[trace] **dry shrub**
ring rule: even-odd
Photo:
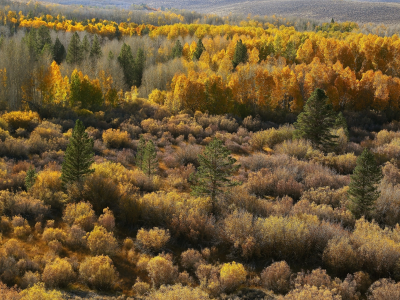
[[[276,262],[272,264],[268,267],[263,270],[261,274],[261,279],[263,287],[267,289],[273,290],[275,292],[285,294],[290,290],[290,283],[291,271],[289,265],[284,260],[280,262]]]
[[[311,286],[307,285],[292,290],[285,296],[277,299],[282,300],[312,300],[316,299],[321,300],[341,300],[341,296],[340,295],[336,295],[336,291],[332,291],[324,286],[319,288],[315,286]]]
[[[95,228],[88,234],[87,241],[88,246],[93,255],[99,255],[111,255],[109,256],[115,255],[118,249],[118,245],[117,241],[112,233],[108,232],[104,227],[100,226],[95,226]]]
[[[333,169],[337,172],[341,174],[351,174],[353,171],[356,165],[357,156],[353,153],[348,153],[340,155],[336,155],[332,153],[325,155],[321,154],[313,157],[313,161],[329,167]]]
[[[307,273],[303,272],[303,271],[298,273],[294,281],[295,285],[298,286],[314,286],[318,288],[323,287],[330,287],[331,285],[331,278],[328,274],[327,275],[326,270],[319,268]]]
[[[43,281],[47,287],[65,287],[73,281],[75,277],[75,274],[71,265],[66,259],[57,258],[52,262],[48,263],[44,269],[42,276]]]
[[[48,243],[48,246],[50,250],[51,251],[58,255],[59,254],[60,254],[63,249],[63,248],[62,244],[58,241],[57,240],[53,240]]]
[[[166,170],[168,177],[167,175],[168,186],[170,186],[180,191],[184,191],[189,189],[190,187],[189,181],[190,179],[190,175],[194,173],[195,171],[195,167],[191,164],[186,165],[188,166],[181,166],[177,168],[171,169]]]
[[[291,140],[293,137],[294,127],[289,125],[285,125],[277,129],[273,128],[263,131],[256,132],[251,136],[250,145],[256,150],[262,150],[266,146],[273,148],[274,146],[287,140]]]
[[[254,172],[264,168],[269,168],[270,164],[269,160],[270,156],[259,152],[246,157],[247,156],[240,157],[240,164],[247,169]]]
[[[400,299],[400,283],[396,283],[394,280],[384,278],[377,281],[373,283],[369,289],[368,294],[368,299],[371,300],[377,300],[396,299]]]
[[[130,238],[126,238],[123,243],[123,247],[128,250],[132,249],[134,246],[134,241]]]
[[[195,268],[200,264],[204,263],[205,262],[202,255],[199,251],[193,249],[189,249],[181,253],[181,265],[186,269],[191,269]]]
[[[96,222],[96,216],[91,204],[88,202],[80,202],[78,203],[69,203],[66,207],[63,214],[63,219],[69,226],[75,225],[79,226],[86,231],[92,230],[95,222]]]
[[[382,171],[384,177],[383,180],[393,185],[395,185],[400,184],[400,171],[396,165],[395,166],[395,162],[388,162],[383,166]]]
[[[155,136],[159,134],[158,133],[162,131],[162,125],[160,121],[149,118],[149,119],[144,120],[141,122],[141,126],[142,128],[145,132],[150,133]]]
[[[109,210],[109,208],[108,207],[103,210],[103,214],[99,216],[99,218],[98,223],[105,228],[110,232],[114,231],[115,227],[115,218],[113,212]]]
[[[85,248],[87,245],[86,236],[86,232],[82,228],[77,225],[72,225],[67,232],[66,241],[66,243],[69,247],[77,249],[81,248]]]
[[[98,289],[108,289],[112,288],[115,283],[118,279],[118,274],[115,268],[111,259],[107,256],[100,255],[102,256],[88,257],[81,263],[79,270],[79,274],[81,279],[87,284]]]
[[[16,288],[17,287],[8,288],[7,285],[1,282],[0,283],[0,297],[1,299],[10,300],[17,300],[21,299],[21,296]]]
[[[400,134],[399,132],[391,131],[384,129],[377,133],[374,141],[375,145],[380,146],[391,143],[395,138],[400,138]]]
[[[324,204],[332,206],[333,208],[342,206],[346,206],[347,200],[347,194],[348,188],[346,187],[339,189],[335,190],[328,187],[320,187],[315,189],[313,188],[304,192],[299,200],[306,200],[310,202],[310,203],[314,203],[318,205],[320,204]]]
[[[148,264],[151,258],[149,255],[144,254],[140,254],[138,258],[136,263],[136,267],[137,267],[139,271],[146,271]],[[131,261],[136,254],[132,249],[131,249],[128,254],[128,258],[129,256],[131,259]]]
[[[22,300],[62,300],[64,299],[63,295],[60,291],[52,290],[46,290],[45,287],[44,283],[38,283],[33,286],[27,289],[22,291],[20,295],[23,296],[19,299]]]
[[[40,118],[38,114],[38,113],[30,111],[11,111],[13,112],[6,113],[2,115],[2,119],[6,121],[11,127],[15,129],[22,128],[27,129],[31,129],[36,125],[38,124]]]
[[[26,220],[20,216],[14,216],[12,219],[11,223],[12,223],[14,231],[14,235],[19,238],[22,239],[26,238],[30,233],[31,231],[31,229],[27,221],[28,220]]]
[[[2,248],[4,249],[6,256],[11,257],[12,257],[17,260],[25,258],[27,256],[26,253],[23,248],[21,243],[18,240],[14,239],[10,239],[5,243],[3,244]]]
[[[0,191],[0,202],[4,207],[4,212],[11,215],[21,215],[26,218],[30,220],[34,219],[43,215],[47,213],[49,208],[48,206],[44,205],[43,201],[34,198],[25,192],[14,193],[7,191]]]
[[[0,140],[0,156],[4,157],[4,156],[8,157],[17,158],[27,158],[29,154],[29,146],[25,139],[17,139],[10,137],[12,138],[7,138],[4,142]]]
[[[151,287],[150,284],[147,283],[142,281],[138,278],[137,278],[136,282],[133,286],[132,288],[134,292],[140,296],[142,296],[146,294],[150,291]]]
[[[400,192],[399,185],[394,185],[383,179],[379,187],[380,193],[379,197],[375,203],[375,209],[373,213],[374,219],[379,223],[385,225],[391,226],[395,226],[399,223],[400,215]]]
[[[198,157],[202,152],[202,147],[198,145],[192,145],[188,144],[188,145],[184,144],[180,144],[178,149],[176,151],[175,156],[175,160],[179,165],[183,165],[185,166],[191,164],[195,166],[199,166]]]
[[[348,237],[336,237],[329,241],[327,246],[324,251],[323,256],[323,261],[326,266],[338,274],[345,274],[355,270],[359,267],[359,260],[356,252],[353,248]]]
[[[20,286],[23,290],[24,289],[31,287],[39,282],[40,282],[40,275],[38,272],[34,273],[31,271],[27,271],[21,279]],[[0,294],[1,296],[1,292]],[[6,299],[8,299],[7,297]]]
[[[164,284],[170,284],[174,283],[178,276],[178,268],[174,266],[171,260],[165,257],[161,256],[157,256],[149,260],[146,268],[151,279],[154,287],[158,287]]]
[[[241,286],[246,280],[247,272],[242,264],[234,262],[230,263],[225,263],[222,267],[220,271],[220,279],[223,290],[231,292],[235,290]]]
[[[160,251],[168,242],[170,238],[170,235],[169,230],[160,229],[157,227],[152,228],[154,229],[147,230],[143,229],[143,228],[139,230],[136,237],[136,241],[138,245],[138,247],[144,250],[151,251],[156,253]]]
[[[63,242],[66,240],[66,236],[67,236],[64,230],[57,228],[45,228],[43,233],[42,236],[43,240],[47,241],[45,242],[50,242],[54,240],[59,240],[57,241]]]
[[[215,296],[219,295],[222,291],[220,280],[219,279],[221,266],[214,266],[210,264],[200,264],[197,268],[196,272],[195,273],[198,278],[200,282],[200,286],[201,288],[206,290],[211,294]]]
[[[313,154],[313,149],[311,144],[309,141],[301,139],[297,139],[299,140],[289,140],[282,142],[284,143],[279,144],[274,147],[275,152],[279,154],[285,154],[289,156],[290,157],[294,157],[300,160],[305,159],[312,156]]]
[[[148,300],[173,300],[177,299],[194,300],[209,300],[210,298],[208,294],[199,288],[194,288],[186,286],[183,286],[180,284],[169,286],[161,286],[159,290],[152,291],[145,299]]]
[[[1,216],[0,223],[0,228],[2,233],[5,234],[10,233],[13,228],[12,229],[12,224],[9,218],[5,216]]]
[[[116,149],[122,148],[126,148],[130,146],[130,138],[129,133],[125,131],[120,131],[119,129],[113,130],[115,129],[109,129],[105,131],[104,131],[102,135],[102,137],[103,141],[107,148],[118,148]]]

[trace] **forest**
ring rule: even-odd
[[[0,218],[0,298],[16,300],[68,299],[219,300],[255,299],[304,300],[373,300],[400,299],[400,40],[397,34],[380,25],[359,25],[353,22],[320,21],[272,16],[252,17],[206,15],[175,9],[161,11],[102,9],[95,9],[0,0]]]

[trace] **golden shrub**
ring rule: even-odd
[[[162,286],[159,290],[153,291],[144,299],[149,300],[173,300],[177,299],[194,300],[206,300],[210,299],[209,295],[205,292],[198,288],[194,288],[186,286],[183,286],[180,284],[169,286]]]
[[[130,143],[130,138],[129,133],[125,131],[121,131],[118,129],[109,129],[105,131],[104,131],[102,135],[103,141],[107,148],[124,148],[129,147]]]
[[[63,242],[66,240],[66,236],[67,236],[65,231],[59,228],[45,228],[45,229],[42,235],[43,240],[47,241],[45,242],[50,242],[54,240],[57,240]]]
[[[18,240],[14,239],[10,239],[5,243],[3,244],[2,248],[5,250],[6,256],[11,256],[17,260],[21,259],[26,257],[26,253],[22,246],[22,245]]]
[[[152,103],[162,105],[163,105],[166,99],[166,93],[165,91],[161,91],[157,89],[155,89],[149,94],[148,98],[151,104]]]
[[[99,216],[98,223],[109,231],[112,232],[115,228],[115,218],[113,213],[108,207],[104,209],[103,210],[103,214]]]
[[[56,258],[54,261],[47,264],[46,265],[43,272],[42,277],[43,282],[49,287],[65,287],[73,281],[75,277],[75,274],[70,263],[65,259]]]
[[[343,188],[335,190],[328,187],[320,187],[318,188],[312,188],[309,190],[304,191],[302,195],[300,200],[307,200],[311,203],[313,202],[317,204],[324,204],[329,205],[335,208],[343,205],[346,206],[347,200],[347,195],[348,187]]]
[[[107,256],[100,255],[102,256],[89,257],[84,260],[81,264],[79,270],[80,277],[85,283],[98,289],[108,289],[112,288],[115,283],[118,279],[118,273],[115,268],[111,259]]]
[[[181,264],[184,268],[189,269],[196,268],[197,266],[198,265],[204,263],[203,255],[198,251],[193,249],[189,249],[181,253]]]
[[[230,263],[225,263],[222,267],[220,273],[220,279],[222,287],[225,291],[233,291],[235,290],[246,281],[247,272],[242,264],[234,262]]]
[[[169,230],[160,229],[156,227],[152,228],[154,229],[147,230],[143,229],[143,228],[138,231],[136,238],[137,243],[139,247],[145,250],[156,252],[159,252],[168,242],[170,238]]]
[[[284,143],[279,144],[274,147],[275,152],[281,154],[285,154],[289,156],[290,157],[294,157],[300,160],[305,159],[313,155],[313,150],[312,146],[310,142],[306,140],[299,139],[297,140],[289,140],[282,142]]]
[[[340,295],[336,295],[334,290],[332,291],[325,287],[321,287],[319,288],[315,286],[311,286],[307,285],[299,288],[297,288],[289,292],[286,296],[277,299],[282,300],[317,300],[315,299],[322,300],[340,300],[342,299]]]
[[[390,279],[381,279],[376,282],[373,283],[369,289],[369,294],[368,299],[371,300],[377,300],[396,299],[400,299],[400,283],[396,283],[396,282]]]
[[[268,267],[263,270],[261,274],[261,280],[264,287],[271,290],[275,292],[284,294],[290,290],[290,281],[291,271],[289,265],[284,260],[280,262],[276,262],[272,264]]]
[[[25,289],[34,285],[38,283],[39,282],[41,277],[39,273],[38,272],[34,273],[31,271],[27,271],[21,279],[20,286],[23,289]],[[1,292],[0,294],[1,296]],[[6,297],[5,299],[7,299]]]
[[[38,113],[30,111],[14,111],[12,112],[6,113],[2,115],[2,119],[3,119],[10,125],[15,129],[21,128],[28,129],[28,128],[33,126],[39,122],[39,117]]]
[[[21,296],[22,296],[20,300],[63,300],[64,298],[61,292],[53,290],[48,292],[45,288],[44,283],[39,283],[21,292]]]
[[[147,283],[142,281],[138,278],[137,278],[136,282],[133,286],[132,288],[134,292],[140,296],[142,296],[146,294],[150,291],[151,287],[150,284]]]
[[[118,249],[118,244],[116,239],[112,233],[108,232],[104,227],[100,226],[95,226],[95,228],[88,234],[87,241],[88,246],[91,252],[95,255],[111,255],[109,256],[115,255]]]
[[[154,286],[157,287],[164,284],[171,284],[177,279],[178,275],[178,268],[173,265],[172,261],[162,256],[157,256],[149,260],[146,268]]]
[[[260,131],[256,132],[251,136],[250,145],[256,150],[262,150],[266,146],[272,148],[276,145],[285,141],[286,140],[290,140],[293,138],[294,126],[283,125],[278,129],[272,128],[264,131]]]
[[[79,226],[83,229],[87,231],[92,230],[96,221],[96,216],[91,204],[88,202],[80,202],[78,203],[71,203],[67,204],[63,214],[63,219],[69,226],[75,225]]]

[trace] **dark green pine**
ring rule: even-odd
[[[59,66],[65,58],[66,54],[65,48],[63,44],[60,41],[58,37],[57,36],[53,49],[53,59]]]
[[[75,32],[72,37],[68,47],[67,53],[66,60],[68,64],[78,64],[82,61],[83,57],[83,53],[79,35]]]
[[[332,150],[337,144],[336,140],[337,136],[332,134],[331,131],[335,126],[337,116],[329,102],[329,100],[324,91],[320,89],[316,89],[307,101],[304,107],[303,112],[298,115],[297,122],[294,124],[296,129],[295,136],[299,138],[304,138],[310,140],[314,146],[320,147],[322,150],[327,151]]]
[[[205,48],[203,44],[201,39],[199,39],[194,53],[193,55],[193,59],[195,60],[199,60],[202,54],[205,49]]]
[[[148,140],[144,149],[143,156],[142,169],[145,174],[150,177],[157,173],[158,167],[158,162],[156,150],[154,144],[152,140],[149,140],[149,142]]]
[[[98,38],[97,34],[96,36],[95,34],[94,38],[90,52],[90,57],[95,59],[99,59],[102,55],[102,52],[101,47]]]
[[[145,138],[144,140],[143,135],[140,135],[139,144],[138,142],[137,152],[135,157],[135,161],[136,165],[139,169],[143,170],[143,157],[145,149],[146,143]]]
[[[172,49],[172,58],[180,58],[182,55],[183,47],[179,39],[178,39],[175,44],[173,48]]]
[[[145,64],[145,55],[143,49],[139,48],[136,54],[136,56],[134,64],[134,72],[133,83],[136,87],[140,87],[142,82],[142,80]]]
[[[232,61],[233,69],[235,69],[240,63],[244,63],[246,62],[248,57],[247,53],[247,49],[245,45],[242,42],[242,40],[238,40],[235,49],[234,56]]]
[[[134,75],[135,71],[134,64],[134,60],[130,46],[124,43],[122,47],[118,57],[118,61],[122,68],[124,75],[125,82],[128,88],[131,88],[134,83]]]
[[[83,124],[80,120],[77,120],[67,147],[64,160],[62,167],[62,174],[61,178],[64,185],[69,183],[80,182],[84,179],[84,177],[94,172],[94,170],[90,168],[94,160],[93,159],[94,154],[93,149],[93,141],[88,135],[85,131],[85,128]]]
[[[25,181],[25,186],[28,191],[34,184],[37,176],[35,169],[32,167],[30,167],[26,174]]]
[[[84,58],[90,57],[89,56],[91,48],[90,42],[89,41],[87,35],[85,35],[82,41],[82,46],[81,44],[82,50],[83,59]]]
[[[351,180],[349,185],[348,196],[350,201],[349,208],[353,215],[357,218],[364,216],[368,218],[370,213],[373,209],[374,205],[380,194],[378,186],[382,177],[381,169],[377,164],[373,153],[367,149],[364,150],[357,160],[357,164],[351,177]]]

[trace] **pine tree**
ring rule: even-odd
[[[87,59],[85,58],[89,57],[91,46],[89,41],[87,35],[85,35],[82,41],[82,46],[81,44],[82,50],[83,59]]]
[[[68,64],[78,64],[82,61],[83,57],[83,53],[79,36],[76,32],[73,35],[69,44],[67,53],[66,60]]]
[[[180,58],[182,55],[183,47],[179,39],[178,39],[175,44],[173,48],[172,49],[172,58]]]
[[[230,151],[224,146],[222,141],[214,138],[206,148],[203,154],[198,157],[200,165],[196,174],[193,179],[194,179],[193,194],[197,196],[209,196],[211,199],[214,213],[215,211],[215,204],[217,196],[223,193],[223,188],[236,185],[238,184],[231,181],[230,177],[234,172],[238,170],[239,166],[235,166],[236,159],[235,159],[230,156]]]
[[[25,186],[28,191],[34,184],[37,176],[35,169],[32,167],[30,167],[26,174],[25,181]]]
[[[246,62],[248,57],[247,53],[247,49],[245,45],[244,46],[241,39],[237,41],[233,59],[232,61],[233,67],[234,70],[240,63],[244,63]]]
[[[101,47],[98,38],[97,34],[96,36],[95,34],[94,38],[90,52],[90,57],[94,59],[98,59],[102,56],[102,52]]]
[[[202,54],[205,49],[204,45],[203,44],[201,39],[200,38],[197,44],[196,49],[193,55],[193,59],[195,60],[199,60]]]
[[[336,115],[324,91],[320,89],[316,89],[312,94],[305,104],[303,112],[298,116],[297,121],[294,125],[296,129],[295,133],[296,137],[310,140],[314,146],[318,146],[324,150],[335,148],[337,136],[333,135],[330,131],[335,127]]]
[[[143,157],[144,151],[146,144],[146,142],[142,135],[141,134],[139,141],[138,148],[137,146],[137,151],[135,159],[136,166],[141,169],[143,169]]]
[[[69,101],[71,106],[73,107],[81,103],[82,102],[81,95],[81,80],[77,71],[75,70],[74,70],[71,76],[70,90],[70,94]]]
[[[142,86],[141,85],[145,64],[145,55],[143,49],[139,48],[137,52],[134,64],[134,73],[133,82],[134,86],[138,87]]]
[[[52,45],[52,39],[51,41],[50,31],[46,26],[42,25],[43,26],[40,26],[37,32],[36,46],[38,54],[42,52],[44,47],[47,45]]]
[[[118,57],[118,61],[120,64],[123,70],[125,82],[128,88],[132,87],[134,79],[134,75],[135,71],[134,66],[134,60],[130,46],[124,43],[121,49],[120,53]]]
[[[77,120],[67,147],[63,164],[62,165],[62,175],[61,177],[63,184],[73,183],[76,182],[81,183],[84,177],[94,172],[94,170],[90,168],[93,162],[93,158],[94,154],[93,149],[93,141],[88,135],[85,131],[85,128],[83,124],[80,120]]]
[[[376,162],[373,153],[367,149],[364,150],[357,160],[357,164],[350,181],[348,195],[350,202],[349,208],[356,218],[360,218],[362,216],[368,217],[370,212],[373,208],[375,202],[378,198],[380,194],[377,187],[382,177],[382,173],[380,168]]]
[[[147,142],[143,152],[143,157],[142,168],[143,172],[149,176],[150,177],[156,173],[158,168],[158,162],[156,150],[154,144],[152,140],[147,141]]]
[[[63,44],[60,41],[58,37],[57,36],[53,49],[53,59],[59,66],[65,58],[66,54],[65,48]]]
[[[339,112],[339,113],[335,121],[335,128],[340,129],[338,128],[343,128],[344,131],[347,137],[349,137],[349,134],[347,122],[342,113],[343,112]]]

